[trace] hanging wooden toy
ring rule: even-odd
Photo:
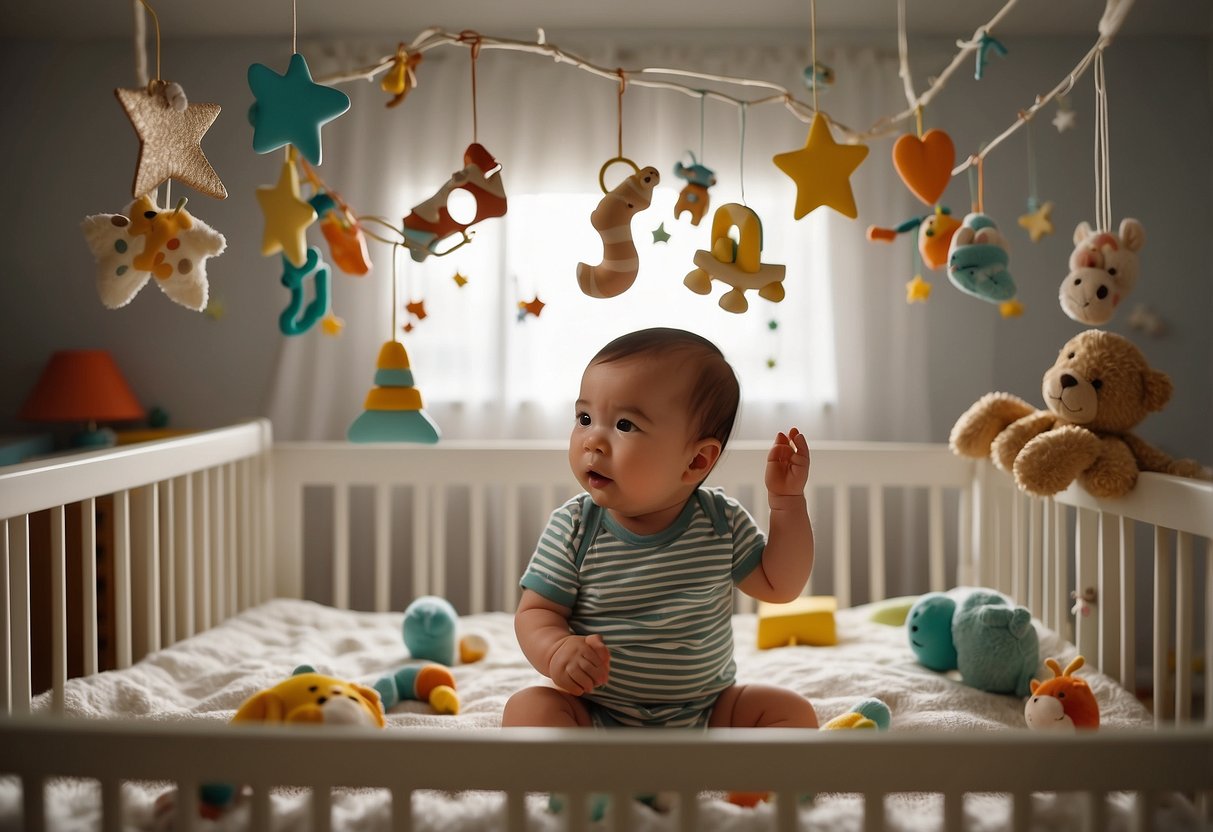
[[[504,216],[507,210],[507,199],[501,175],[501,166],[483,145],[474,142],[463,152],[464,167],[455,173],[428,199],[413,207],[402,223],[403,242],[407,246],[414,261],[421,262],[430,256],[446,256],[472,240],[467,230],[483,220]],[[465,223],[452,217],[447,207],[450,194],[456,190],[462,190],[473,196],[476,206],[473,218]],[[440,251],[439,245],[455,234],[462,238],[459,243]]]
[[[717,181],[713,171],[698,162],[694,154],[689,150],[691,165],[684,165],[680,162],[676,163],[674,170],[675,175],[687,182],[680,193],[674,207],[674,219],[679,219],[684,212],[690,214],[691,225],[698,226],[707,210],[710,201],[708,190]]]
[[[281,258],[283,270],[281,281],[291,294],[288,304],[279,317],[279,328],[282,333],[289,336],[300,335],[306,332],[321,319],[327,317],[331,311],[331,273],[316,247],[308,247],[303,264],[296,266],[283,254]],[[310,279],[312,286],[312,299],[308,302],[305,286]]]
[[[733,313],[743,313],[749,308],[744,293],[748,290],[757,290],[760,297],[776,303],[786,296],[783,285],[786,269],[784,265],[766,264],[760,262],[763,239],[761,220],[752,209],[737,203],[730,203],[717,208],[713,219],[710,251],[698,250],[694,256],[695,269],[686,276],[683,284],[697,294],[708,294],[711,290],[711,281],[714,279],[733,287],[719,299],[720,308]],[[740,239],[735,242],[729,233],[736,228]]]
[[[1027,231],[1030,239],[1034,243],[1039,242],[1043,237],[1052,234],[1054,230],[1051,215],[1054,205],[1050,200],[1040,204],[1037,195],[1035,159],[1032,137],[1032,128],[1031,119],[1021,112],[1019,117],[1024,120],[1024,128],[1027,140],[1027,164],[1029,193],[1027,201],[1027,213],[1017,218],[1018,225]]]
[[[205,260],[223,253],[227,242],[222,235],[184,209],[185,199],[181,199],[173,211],[158,207],[151,196],[143,195],[133,201],[123,214],[99,214],[86,217],[82,226],[87,243],[98,264],[97,289],[103,305],[111,309],[123,307],[133,299],[153,275],[163,292],[173,301],[195,311],[206,310],[209,292]]]
[[[595,267],[579,261],[576,272],[579,289],[589,297],[606,298],[618,296],[633,285],[639,270],[639,260],[631,229],[631,219],[651,204],[653,190],[660,181],[659,171],[650,165],[642,169],[622,154],[622,104],[626,81],[625,72],[620,68],[618,95],[618,155],[606,161],[599,170],[599,185],[604,195],[590,217],[591,224],[599,233],[603,248],[603,260]],[[616,163],[627,165],[634,171],[613,189],[608,190],[605,181],[606,170]]]
[[[359,220],[337,192],[330,190],[313,168],[304,160],[302,166],[306,177],[314,189],[313,195],[308,201],[319,217],[319,224],[322,234],[329,246],[329,254],[335,266],[345,273],[354,276],[363,276],[370,272],[371,264],[365,233]]]
[[[1138,254],[1145,242],[1144,226],[1135,219],[1123,218],[1118,231],[1112,231],[1112,220],[1106,91],[1102,54],[1097,52],[1094,68],[1096,87],[1096,229],[1083,221],[1076,227],[1073,238],[1075,247],[1069,258],[1069,274],[1063,279],[1059,291],[1059,300],[1062,310],[1069,318],[1089,326],[1101,326],[1111,321],[1119,305],[1135,286],[1140,270]]]
[[[314,82],[304,56],[296,52],[291,57],[287,72],[282,76],[263,64],[255,63],[248,68],[247,79],[255,100],[249,111],[249,119],[254,128],[253,149],[261,155],[291,144],[301,155],[314,165],[322,163],[321,127],[348,111],[351,99],[343,92]]]
[[[423,59],[423,53],[419,52],[410,53],[403,42],[398,45],[392,65],[384,76],[380,83],[381,90],[394,96],[384,105],[389,108],[399,106],[411,90],[417,86],[416,68]]]

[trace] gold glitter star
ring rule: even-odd
[[[262,254],[268,256],[281,252],[292,265],[300,268],[307,260],[306,230],[317,218],[316,212],[310,204],[299,197],[300,187],[297,169],[291,162],[285,162],[278,183],[273,186],[262,186],[257,188],[256,195],[265,219],[262,249]]]
[[[340,335],[345,325],[345,321],[331,312],[322,319],[321,324],[324,334],[331,336],[336,336]]]
[[[1051,220],[1051,212],[1054,206],[1053,202],[1049,201],[1041,205],[1033,211],[1018,217],[1018,224],[1028,231],[1029,236],[1032,242],[1038,242],[1041,238],[1054,232],[1054,227]]]
[[[190,103],[185,110],[180,112],[173,108],[159,91],[151,93],[144,89],[117,88],[115,93],[140,139],[140,150],[131,194],[136,198],[149,192],[171,177],[201,192],[218,199],[226,198],[227,192],[222,182],[202,151],[200,141],[222,109],[219,104]]]
[[[919,273],[910,281],[906,283],[906,303],[926,302],[931,292],[932,286],[929,282],[925,281]]]
[[[461,273],[457,271],[453,276],[453,280],[457,286],[461,288],[468,283],[468,278]]]
[[[775,155],[772,161],[797,184],[797,195],[793,218],[798,220],[816,208],[825,205],[850,218],[858,216],[849,178],[869,153],[868,146],[860,144],[838,144],[832,138],[828,117],[819,111],[813,117],[805,146],[801,149]]]

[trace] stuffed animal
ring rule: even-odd
[[[1053,678],[1043,682],[1031,679],[1031,697],[1025,705],[1025,717],[1028,728],[1036,730],[1072,732],[1083,729],[1095,729],[1099,727],[1100,715],[1098,702],[1086,681],[1072,674],[1085,664],[1083,656],[1078,656],[1063,669],[1055,658],[1046,659],[1046,664],[1053,674]]]
[[[1060,492],[1077,479],[1090,494],[1099,497],[1121,497],[1133,488],[1140,470],[1208,479],[1208,475],[1197,462],[1187,459],[1176,460],[1129,432],[1150,412],[1161,410],[1171,398],[1172,383],[1166,374],[1150,368],[1141,352],[1123,336],[1098,330],[1086,330],[1067,342],[1043,378],[1043,394],[1048,410],[1038,410],[1018,397],[1005,393],[988,393],[968,409],[954,425],[948,442],[957,455],[979,458],[989,456],[997,467],[1013,475],[1020,488],[1031,495],[1048,496]]]
[[[317,673],[309,665],[301,665],[288,679],[250,697],[241,705],[232,719],[232,723],[253,722],[359,725],[383,728],[385,723],[379,692],[371,688]]]
[[[382,677],[374,683],[374,689],[378,692],[385,710],[390,709],[403,700],[414,700],[428,702],[433,710],[439,714],[458,715],[461,706],[453,675],[448,667],[428,662],[408,665],[387,676]]]
[[[1085,222],[1080,223],[1075,230],[1073,239],[1075,247],[1069,259],[1070,272],[1061,283],[1059,297],[1061,308],[1071,319],[1090,326],[1104,325],[1111,320],[1118,305],[1134,287],[1139,273],[1138,252],[1144,244],[1145,233],[1141,223],[1134,219],[1125,218],[1121,223],[1119,233],[1108,231],[1095,231]]]
[[[615,297],[630,288],[637,277],[639,266],[637,251],[631,233],[631,222],[633,217],[650,206],[654,188],[660,183],[660,173],[650,166],[635,171],[612,190],[605,193],[590,219],[591,225],[599,232],[603,247],[603,260],[596,266],[578,262],[576,273],[579,288],[588,296],[598,298]]]
[[[999,231],[991,218],[981,213],[970,213],[964,219],[960,227],[952,237],[949,249],[947,272],[950,281],[961,291],[983,300],[1000,304],[1012,300],[1016,293],[1016,286],[1008,268],[1009,261],[1007,240]]]
[[[957,669],[966,684],[985,691],[1026,696],[1030,693],[1030,681],[1039,664],[1039,641],[1029,611],[1000,593],[988,589],[978,588],[926,594],[913,605],[907,618],[907,633],[911,648],[920,663],[932,670],[943,672]]]

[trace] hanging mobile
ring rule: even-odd
[[[1018,217],[1018,224],[1027,231],[1032,242],[1036,243],[1045,236],[1055,232],[1051,217],[1054,204],[1051,200],[1040,204],[1037,195],[1037,183],[1031,119],[1021,112],[1020,116],[1024,121],[1028,155],[1027,164],[1029,195],[1027,201],[1027,213]]]
[[[674,208],[674,219],[679,219],[684,212],[689,213],[691,224],[698,227],[710,203],[708,188],[716,184],[715,172],[701,163],[704,158],[704,146],[705,110],[706,93],[700,91],[700,146],[698,159],[692,151],[686,151],[692,164],[684,166],[681,162],[675,163],[674,174],[687,182],[680,193]]]
[[[579,289],[588,296],[598,298],[612,298],[626,291],[633,285],[639,270],[639,260],[631,229],[631,219],[651,204],[653,190],[660,181],[660,174],[654,166],[641,168],[623,154],[623,97],[626,86],[626,73],[618,68],[619,79],[617,101],[618,125],[617,156],[606,161],[599,170],[599,185],[604,195],[590,217],[591,225],[600,233],[603,249],[603,260],[596,266],[578,262],[576,273]],[[608,191],[605,181],[606,170],[618,163],[630,167],[633,172],[614,188]]]
[[[978,183],[973,211],[967,215],[953,237],[949,251],[947,274],[952,284],[965,293],[986,301],[997,304],[1003,317],[1015,317],[1022,314],[1022,304],[1015,300],[1016,286],[1008,268],[1009,263],[1008,244],[992,219],[984,213],[984,160],[979,154],[970,161],[976,165]]]

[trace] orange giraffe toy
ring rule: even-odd
[[[612,190],[606,193],[591,215],[591,224],[599,232],[603,245],[603,259],[599,265],[592,267],[584,263],[577,263],[577,278],[579,286],[584,293],[594,298],[607,298],[619,295],[631,287],[638,273],[639,262],[630,224],[635,214],[649,207],[653,190],[660,180],[660,175],[656,168],[650,166],[636,171]]]
[[[1032,694],[1025,707],[1025,717],[1028,727],[1035,730],[1072,731],[1078,729],[1095,729],[1099,727],[1100,716],[1098,703],[1086,681],[1071,674],[1084,665],[1085,661],[1082,656],[1077,656],[1063,671],[1059,663],[1053,658],[1046,659],[1046,664],[1055,676],[1043,682],[1033,679],[1029,682]]]

